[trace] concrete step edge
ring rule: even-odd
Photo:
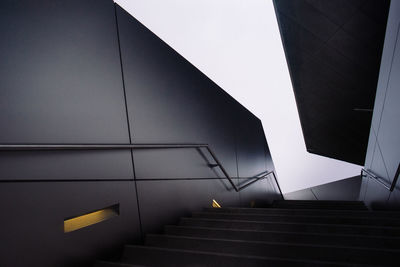
[[[215,216],[215,213],[216,214],[229,217],[230,216],[251,216],[260,217],[264,216],[273,217],[279,217],[300,218],[322,218],[327,219],[336,218],[357,219],[371,220],[380,221],[390,220],[395,222],[398,221],[400,227],[400,218],[393,218],[371,217],[373,216],[367,217],[343,216],[343,215],[330,216],[318,215],[310,215],[288,214],[260,214],[238,213],[229,213],[217,212],[219,213],[213,212],[192,212],[192,215],[199,216],[203,215],[208,216],[206,215]]]
[[[304,243],[296,243],[274,242],[259,241],[241,240],[226,239],[218,238],[210,238],[196,237],[178,236],[174,235],[152,234],[147,234],[146,237],[153,238],[167,238],[165,239],[172,238],[177,239],[196,240],[211,241],[209,242],[218,241],[248,244],[262,244],[278,246],[291,246],[306,247],[311,249],[316,248],[320,248],[333,249],[331,248],[340,249],[345,249],[358,250],[369,251],[372,253],[383,252],[387,252],[400,253],[400,249],[391,249],[369,248],[351,247],[345,246],[323,245],[316,245]]]
[[[319,210],[323,209],[327,211],[365,211],[369,211],[368,208],[356,208],[338,207],[326,207],[316,206],[312,207],[306,206],[280,206],[275,208],[284,209],[290,209],[290,210],[294,209],[298,209]]]
[[[399,227],[387,226],[375,226],[363,225],[341,224],[329,224],[311,223],[281,222],[256,221],[250,220],[235,220],[231,219],[231,220],[216,219],[200,218],[187,217],[183,217],[179,219],[181,220],[192,221],[208,221],[227,222],[225,223],[234,222],[252,223],[259,224],[276,224],[278,223],[282,225],[282,224],[291,225],[306,225],[313,226],[311,225],[320,226],[325,226],[346,227],[363,228],[376,229],[383,229],[396,230],[400,230],[400,225]]]
[[[321,261],[307,260],[287,259],[271,257],[250,256],[248,255],[238,255],[226,253],[207,252],[191,250],[175,249],[166,248],[158,247],[151,247],[132,245],[126,245],[125,248],[132,249],[143,249],[159,251],[166,252],[173,252],[202,255],[206,256],[209,255],[225,257],[241,258],[246,259],[272,260],[284,262],[297,263],[307,263],[322,264],[319,266],[327,266],[331,265],[336,266],[340,265],[343,266],[365,266],[367,265],[351,264],[339,262],[331,262]],[[374,265],[369,265],[372,266]]]
[[[98,262],[97,260],[93,266],[96,267],[100,264],[100,266],[106,265],[104,266],[109,266],[114,267],[112,266],[119,267],[147,267],[143,265],[137,265],[126,263],[116,262],[106,261],[98,260]]]
[[[170,227],[188,229],[200,229],[218,231],[230,231],[243,232],[262,233],[266,233],[287,234],[294,234],[318,236],[322,236],[327,237],[332,236],[336,237],[351,238],[351,237],[358,238],[362,237],[363,238],[381,238],[385,239],[398,240],[400,244],[400,235],[399,237],[387,236],[375,236],[371,235],[367,236],[354,234],[347,234],[325,233],[320,233],[302,232],[298,232],[292,231],[294,232],[282,231],[272,231],[274,230],[268,231],[257,230],[247,229],[238,229],[216,228],[210,227],[190,226],[168,225],[163,226],[166,227]]]
[[[294,200],[286,199],[284,200],[275,200],[271,203],[323,203],[342,204],[351,204],[364,205],[366,204],[362,201],[350,200]]]
[[[203,208],[203,211],[207,212],[211,212],[218,213],[226,211],[231,211],[230,213],[234,214],[238,213],[235,211],[244,211],[243,214],[263,214],[263,212],[267,213],[272,212],[272,213],[277,212],[289,213],[290,212],[299,212],[297,213],[306,212],[334,214],[337,213],[346,212],[346,210],[342,210],[310,209],[296,209],[264,208],[239,208],[223,207],[221,208]],[[385,215],[389,216],[398,215],[400,218],[400,211],[367,210],[352,210],[348,211],[357,215],[359,214],[373,216],[381,216]]]

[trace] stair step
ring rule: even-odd
[[[300,204],[312,204],[331,205],[358,205],[365,206],[364,202],[362,201],[354,201],[336,200],[275,200],[274,199],[273,204],[281,203]]]
[[[319,201],[293,200],[276,200],[272,202],[272,207],[281,208],[292,208],[315,209],[320,209],[341,210],[368,210],[364,203],[359,201]]]
[[[115,262],[97,261],[94,265],[94,267],[146,267],[143,265],[136,265],[124,263]]]
[[[231,220],[210,219],[198,218],[181,218],[179,224],[181,226],[191,226],[215,228],[238,229],[268,231],[302,232],[315,233],[330,233],[358,235],[383,236],[400,236],[400,227],[388,227],[362,226],[330,224],[293,223],[283,222],[267,222],[253,221]]]
[[[358,210],[332,210],[320,209],[322,210],[314,209],[291,209],[269,208],[232,208],[228,207],[226,208],[204,208],[203,211],[206,212],[225,213],[229,213],[236,214],[234,213],[247,214],[286,215],[302,215],[306,216],[310,215],[319,216],[334,216],[357,217],[367,217],[382,218],[386,217],[391,218],[400,218],[400,211],[380,211]]]
[[[288,222],[307,223],[330,224],[362,225],[385,226],[400,226],[400,219],[386,218],[362,217],[354,218],[356,217],[332,216],[315,216],[309,215],[305,216],[299,215],[277,215],[255,214],[227,213],[205,212],[193,212],[192,215],[193,218],[207,218],[211,219],[236,220],[261,221],[276,222]]]
[[[142,264],[148,266],[201,266],[218,267],[225,266],[240,267],[244,266],[248,267],[269,266],[314,266],[318,267],[323,266],[356,266],[346,263],[332,263],[317,261],[308,261],[292,260],[276,258],[272,258],[253,256],[241,256],[223,253],[207,252],[194,251],[179,249],[173,249],[153,247],[135,246],[125,246],[124,252],[122,260],[125,263]],[[355,265],[358,266],[366,266],[364,265]]]
[[[208,252],[225,253],[239,255],[267,257],[302,260],[313,260],[331,262],[340,262],[364,264],[376,264],[388,266],[393,266],[393,261],[397,256],[400,250],[388,250],[344,247],[322,246],[299,244],[278,243],[235,240],[185,237],[179,236],[155,235],[146,235],[146,246],[202,251],[202,252]]]
[[[316,209],[321,210],[319,209],[334,210],[363,210],[367,211],[368,209],[367,207],[357,206],[339,206],[337,205],[329,207],[328,206],[314,205],[298,205],[284,204],[281,204],[273,206],[273,208],[290,209],[296,208],[297,209]]]
[[[164,226],[164,235],[151,234],[146,236],[145,246],[125,246],[124,252],[120,262],[97,261],[95,267],[183,266],[234,266],[381,266],[399,266],[395,260],[400,253],[400,211],[369,211],[362,201],[327,201],[281,200],[273,202],[272,208],[207,208],[200,212],[192,213],[193,218],[181,218],[178,226]]]
[[[164,229],[165,234],[172,235],[193,237],[214,238],[238,240],[257,241],[279,242],[311,244],[328,245],[338,245],[352,247],[379,248],[386,249],[400,249],[400,238],[384,237],[376,237],[356,235],[344,235],[324,233],[324,234],[303,233],[289,232],[265,231],[220,229],[216,228],[190,227],[167,225]]]

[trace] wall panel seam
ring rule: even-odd
[[[124,99],[125,108],[127,124],[129,140],[129,143],[132,144],[132,139],[128,109],[127,100],[125,82],[124,72],[123,65],[121,47],[121,46],[118,21],[117,10],[117,5],[118,4],[114,3],[114,9],[116,28],[119,53],[120,64],[121,72],[122,83],[123,87]],[[138,213],[138,217],[140,229],[141,236],[142,240],[144,236],[142,224],[140,206],[139,202],[138,191],[136,181],[134,181],[136,198]],[[133,176],[134,180],[136,176],[135,170],[135,167],[133,154],[133,150],[131,149],[130,150]]]

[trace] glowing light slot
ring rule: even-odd
[[[64,221],[64,233],[72,232],[85,227],[110,219],[119,215],[119,204],[118,204],[102,209],[98,210],[82,215],[75,217],[70,218],[66,218]]]
[[[213,198],[212,207],[215,208],[221,208],[221,207],[218,202],[214,199]]]

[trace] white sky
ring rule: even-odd
[[[274,10],[272,0],[131,0],[117,0],[116,2],[177,51],[258,117],[262,121],[282,191],[286,193],[354,176],[359,175],[361,167],[356,165],[308,153],[305,146],[289,74]]]

